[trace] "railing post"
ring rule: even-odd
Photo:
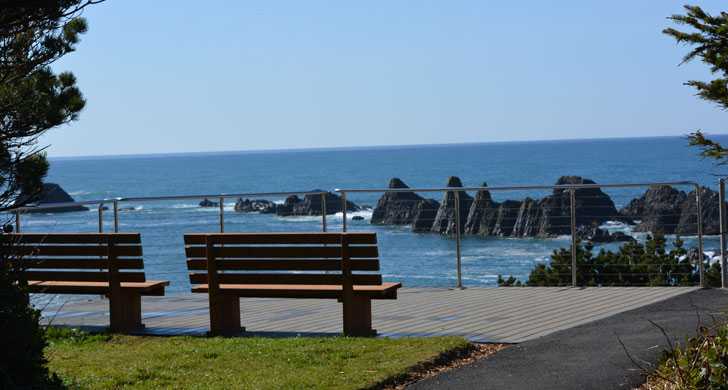
[[[226,199],[222,196],[220,197],[219,198],[219,216],[220,232],[224,234],[225,229],[224,228],[224,199]]]
[[[571,253],[572,287],[577,287],[577,242],[576,219],[576,209],[575,188],[571,187],[570,190],[570,219],[571,241]]]
[[[326,193],[322,193],[320,194],[321,198],[321,202],[322,222],[322,231],[325,232],[327,231],[327,214]]]
[[[114,227],[114,232],[117,233],[119,232],[119,216],[118,201],[116,198],[113,202],[113,207]]]
[[[455,227],[456,249],[456,255],[457,289],[463,289],[462,278],[461,253],[461,240],[460,217],[460,197],[459,191],[454,191],[455,215]]]
[[[15,213],[15,229],[16,233],[20,233],[21,225],[21,218],[20,216],[21,214],[20,210],[16,210]]]
[[[342,212],[342,230],[343,232],[347,232],[347,205],[346,192],[341,192]]]
[[[719,218],[720,222],[719,226],[720,232],[720,250],[721,288],[726,288],[728,283],[727,276],[728,272],[726,270],[726,213],[725,194],[725,179],[721,178],[719,181]]]
[[[102,203],[100,203],[98,207],[98,231],[99,233],[103,233],[103,210],[104,204]]]
[[[700,184],[696,184],[696,197],[697,225],[698,243],[698,247],[699,255],[698,253],[699,269],[699,283],[702,288],[706,287],[705,282],[704,258],[703,236],[702,217],[701,192]]]

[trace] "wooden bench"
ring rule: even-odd
[[[336,299],[343,303],[343,327],[345,336],[371,336],[376,334],[371,325],[371,299],[395,299],[400,283],[383,283],[379,270],[378,250],[375,233],[222,233],[218,234],[185,234],[184,240],[192,292],[209,294],[210,328],[212,334],[225,335],[238,333],[244,330],[241,326],[240,297]]]
[[[169,281],[147,281],[145,277],[140,233],[119,233],[97,234],[78,233],[62,234],[36,233],[1,234],[2,250],[14,252],[10,256],[18,261],[23,270],[31,293],[66,294],[80,294],[107,295],[110,306],[110,329],[116,332],[131,332],[143,328],[141,317],[141,295],[162,296]]]

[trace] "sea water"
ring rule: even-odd
[[[720,169],[697,156],[698,150],[688,147],[684,137],[525,142],[275,151],[67,158],[52,158],[48,181],[58,183],[78,201],[106,198],[199,194],[326,190],[341,188],[385,188],[390,177],[399,177],[412,187],[444,187],[449,176],[459,176],[466,186],[477,186],[486,181],[489,186],[552,185],[561,175],[577,175],[603,183],[622,183],[695,181],[715,189]],[[214,232],[219,229],[218,208],[198,208],[199,199],[158,202],[122,202],[120,215],[120,232],[141,232],[148,279],[169,279],[171,293],[189,291],[183,246],[183,234],[187,232]],[[365,220],[348,220],[350,231],[373,231],[378,233],[382,272],[386,280],[400,281],[407,286],[429,286],[450,287],[456,284],[455,240],[435,234],[414,234],[407,226],[375,226],[370,224],[371,209],[346,215],[361,215]],[[548,261],[553,250],[570,245],[568,236],[545,239],[483,238],[465,236],[462,245],[462,277],[465,286],[495,286],[498,275],[513,275],[524,281],[535,264]],[[268,214],[236,213],[233,209],[235,199],[226,199],[225,207],[225,231],[321,231],[321,217],[282,217]],[[95,232],[98,228],[98,213],[93,210],[87,212],[24,215],[22,222],[24,232]],[[547,196],[550,190],[492,192],[495,201]],[[619,209],[646,189],[611,189],[605,189]],[[374,206],[381,193],[355,193],[348,198],[358,204]],[[342,215],[327,216],[328,230],[335,231],[342,229]],[[705,251],[715,251],[719,244],[716,236],[705,239]],[[113,231],[113,214],[108,210],[104,215],[104,230]],[[614,223],[608,228],[629,232],[629,227]],[[441,201],[443,193],[421,194]],[[687,236],[686,243],[694,247],[695,239]],[[266,198],[281,203],[284,196]],[[727,143],[728,137],[716,137]],[[687,192],[691,187],[680,187]]]

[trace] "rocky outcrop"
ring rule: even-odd
[[[575,221],[577,226],[585,226],[600,225],[609,220],[619,219],[619,213],[610,197],[598,187],[575,189],[575,208],[576,216]],[[544,214],[539,236],[549,236],[565,234],[571,234],[571,211],[570,190],[562,188],[553,189],[552,195],[545,197],[540,204]],[[579,176],[562,176],[557,180],[556,185],[597,184],[592,180],[583,178]]]
[[[720,234],[720,225],[719,208],[720,202],[718,193],[706,187],[700,187],[702,228],[702,233],[708,235]],[[697,199],[695,189],[687,194],[685,201],[680,205],[680,216],[675,233],[683,235],[692,235],[697,234],[697,214]]]
[[[530,198],[526,198],[521,204],[514,224],[512,233],[510,235],[518,237],[531,237],[541,235],[544,228],[542,224],[544,216],[540,201]]]
[[[245,199],[239,198],[236,202],[234,208],[235,212],[255,212],[263,214],[269,214],[276,213],[277,205],[270,201],[263,199]]]
[[[23,203],[34,203],[38,205],[50,205],[54,203],[70,203],[75,201],[71,196],[56,183],[44,183],[43,188],[39,195],[36,196],[29,199],[25,199]],[[25,212],[59,213],[57,212],[61,212],[88,211],[88,208],[80,205],[73,205],[69,206],[57,207],[39,210],[30,210]]]
[[[618,232],[610,233],[608,230],[602,229],[595,225],[591,226],[581,226],[577,228],[577,236],[580,240],[589,241],[593,243],[602,243],[625,242],[636,241],[635,238],[622,232]]]
[[[460,229],[463,231],[469,211],[473,202],[473,198],[464,191],[447,191],[444,196],[439,208],[435,216],[431,229],[432,232],[443,234],[454,234],[456,231],[456,207],[458,207],[460,216]],[[448,179],[447,188],[454,188],[463,187],[461,180],[457,177],[453,176]],[[459,205],[456,201],[456,192],[459,199]]]
[[[433,199],[423,199],[417,203],[414,213],[413,219],[411,223],[412,231],[420,233],[427,232],[431,232],[432,230],[433,223],[440,208],[440,203]]]
[[[207,198],[204,198],[203,200],[199,202],[199,206],[204,208],[213,207],[218,207],[220,203],[212,201]]]
[[[473,200],[469,211],[466,218],[466,222],[463,230],[464,234],[483,235],[489,235],[495,223],[497,213],[498,203],[493,200],[488,190],[479,190],[476,194]],[[487,187],[487,183],[483,182],[481,187]]]
[[[512,233],[521,208],[522,202],[514,200],[507,200],[499,204],[495,217],[493,227],[489,230],[488,235],[499,236],[510,236]]]
[[[416,217],[421,203],[425,199],[411,191],[387,191],[380,197],[375,208],[374,208],[371,220],[371,224],[390,225],[407,225],[412,224]],[[404,189],[409,188],[403,181],[398,178],[392,178],[389,183],[388,189]],[[421,217],[419,221],[424,221]],[[432,222],[431,218],[430,227]]]
[[[639,221],[635,227],[635,231],[669,234],[675,233],[679,224],[682,211],[682,206],[685,201],[687,196],[684,192],[667,185],[650,186],[645,193],[640,197],[632,200],[628,205],[620,210],[621,216],[629,222],[635,222]]]
[[[322,197],[318,194],[308,194],[302,199],[295,195],[290,196],[285,200],[283,205],[276,207],[276,214],[280,216],[311,216],[322,215]],[[342,211],[342,202],[340,196],[327,191],[325,196],[326,202],[326,214],[328,215],[337,213]],[[360,207],[348,200],[346,204],[347,211],[359,211]],[[320,190],[313,190],[310,192],[323,192]]]

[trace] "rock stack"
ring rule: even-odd
[[[445,194],[432,224],[431,231],[436,233],[445,234],[455,234],[456,230],[456,191],[447,191]],[[466,219],[474,199],[464,191],[457,191],[457,195],[459,199],[460,229],[463,231],[466,223]],[[461,180],[458,177],[452,176],[448,179],[447,187],[452,188],[463,187]]]
[[[276,207],[276,214],[280,216],[311,216],[322,215],[322,197],[318,194],[308,194],[302,199],[295,195],[291,195],[285,200],[283,205]],[[325,196],[326,202],[326,214],[328,215],[337,213],[342,211],[341,196],[327,191]],[[347,211],[361,211],[360,207],[348,200],[346,204]],[[313,190],[310,192],[324,192],[320,190]]]

